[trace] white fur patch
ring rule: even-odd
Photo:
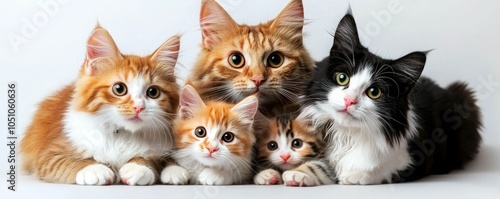
[[[258,185],[265,185],[276,184],[280,184],[282,183],[280,173],[277,171],[273,169],[267,169],[258,173],[254,178],[254,183]]]
[[[179,185],[183,185],[187,184],[190,177],[189,178],[190,175],[187,170],[179,166],[175,165],[171,166],[169,166],[164,169],[163,170],[161,174],[161,182],[165,184]]]
[[[339,183],[344,184],[377,184],[381,183],[385,180],[389,182],[391,181],[392,174],[404,169],[411,164],[411,158],[407,148],[409,138],[413,137],[416,133],[415,116],[411,107],[407,115],[410,126],[406,136],[393,146],[386,140],[383,130],[383,125],[380,121],[380,117],[376,106],[371,99],[366,96],[365,91],[371,84],[371,72],[368,68],[358,72],[350,78],[349,88],[339,87],[333,88],[328,95],[328,102],[318,102],[313,106],[308,108],[308,112],[312,112],[317,124],[321,124],[333,119],[334,123],[328,130],[327,135],[330,138],[327,143],[328,147],[326,155],[338,175]],[[344,97],[348,97],[356,99],[357,103],[348,107],[346,112],[346,106],[344,102]]]
[[[117,170],[123,166],[131,158],[140,156],[144,157],[159,156],[167,154],[173,148],[173,143],[170,124],[164,118],[164,112],[155,100],[145,97],[146,90],[145,81],[141,78],[132,78],[131,80],[123,82],[128,86],[128,91],[127,95],[130,95],[136,105],[143,105],[144,109],[138,116],[143,120],[139,122],[129,120],[132,116],[121,113],[119,108],[113,105],[103,105],[99,111],[94,114],[78,111],[74,105],[76,100],[72,100],[69,107],[64,116],[64,133],[68,138],[72,145],[76,147],[77,151],[83,154],[84,158],[93,158],[98,162],[108,164],[112,167]]]
[[[122,181],[123,182],[128,185],[134,186],[135,185],[150,185],[154,183],[155,181],[155,175],[154,171],[150,168],[146,166],[137,164],[135,163],[126,163],[119,171],[120,177]]]
[[[101,185],[110,184],[114,182],[115,176],[114,172],[108,167],[104,165],[100,164],[94,164],[85,167],[78,172],[77,171],[76,178],[76,184],[83,185]]]

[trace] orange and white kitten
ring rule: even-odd
[[[178,165],[170,165],[163,170],[161,176],[161,181],[166,184],[186,184],[219,185],[240,184],[249,183],[253,173],[251,163],[253,155],[252,150],[253,145],[256,139],[253,133],[253,128],[254,116],[258,108],[258,98],[252,95],[244,99],[236,105],[217,101],[209,101],[205,103],[193,87],[187,85],[181,90],[180,99],[179,117],[174,130],[176,151],[173,156]]]
[[[304,20],[303,4],[301,0],[292,0],[274,20],[254,26],[243,25],[237,24],[225,10],[214,0],[202,0],[200,23],[202,35],[202,48],[195,65],[188,79],[188,84],[192,85],[200,94],[204,100],[216,100],[235,103],[250,95],[257,94],[259,99],[259,111],[266,116],[273,116],[297,111],[299,107],[298,102],[312,73],[314,64],[303,44],[302,31]]]
[[[175,36],[169,39],[152,54],[144,57],[121,54],[107,30],[98,25],[90,35],[86,47],[86,57],[77,80],[46,99],[41,103],[21,142],[21,150],[24,160],[23,169],[34,174],[44,181],[58,183],[74,183],[82,185],[100,185],[116,183],[120,178],[123,183],[130,185],[145,185],[152,184],[159,179],[158,171],[164,166],[161,162],[163,156],[173,148],[171,128],[178,105],[178,95],[179,87],[173,74],[180,44],[179,37]]]
[[[270,120],[270,132],[259,138],[256,144],[257,153],[256,160],[258,172],[254,178],[254,183],[259,185],[282,184],[284,179],[286,185],[295,186],[308,186],[328,184],[334,183],[336,179],[332,169],[323,158],[323,153],[325,149],[325,144],[321,133],[316,132],[311,121],[304,113],[296,117],[292,115],[281,115]],[[283,181],[281,175],[281,174],[283,174]]]

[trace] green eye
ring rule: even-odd
[[[235,53],[230,54],[228,58],[228,61],[231,66],[235,68],[242,68],[240,67],[244,66],[245,62],[244,56],[240,53],[239,52],[235,52]]]
[[[367,96],[372,99],[378,99],[381,95],[382,94],[379,88],[377,87],[371,87],[366,90],[366,92]]]
[[[117,83],[112,86],[112,90],[115,95],[120,96],[125,96],[123,95],[127,94],[127,88],[125,84],[121,82]]]
[[[336,79],[337,83],[341,86],[346,86],[349,82],[349,76],[345,73],[336,73]]]

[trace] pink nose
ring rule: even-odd
[[[288,154],[283,154],[279,156],[286,162],[290,157],[290,155]]]
[[[251,80],[256,86],[256,87],[260,87],[260,85],[266,80],[261,76],[255,76],[257,77],[252,77]]]
[[[358,102],[354,99],[350,98],[344,98],[345,104],[345,106],[346,108],[352,105],[358,104],[356,103]]]
[[[219,150],[218,149],[217,147],[207,147],[208,150],[211,155],[213,153]]]
[[[144,110],[144,107],[142,106],[134,106],[135,112],[138,113],[139,113]]]

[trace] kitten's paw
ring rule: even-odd
[[[108,167],[102,164],[94,164],[85,167],[76,173],[76,184],[83,185],[106,185],[114,183],[115,175],[113,171]]]
[[[233,183],[230,181],[232,181],[231,177],[227,174],[217,170],[210,168],[206,168],[199,174],[198,179],[199,183],[203,185],[227,185]]]
[[[189,179],[189,174],[187,170],[179,166],[175,165],[173,166],[169,166],[164,169],[163,170],[161,174],[161,182],[165,184],[182,185],[187,184]]]
[[[254,183],[258,185],[266,185],[281,184],[281,182],[280,173],[277,171],[273,169],[267,169],[258,173],[254,178]]]
[[[286,186],[316,186],[316,184],[313,178],[309,175],[306,173],[300,171],[288,170],[290,171],[285,171],[283,174],[283,180]]]
[[[153,170],[146,166],[137,164],[135,163],[128,163],[124,165],[123,165],[119,171],[120,176],[123,183],[129,185],[150,185],[154,183],[155,181],[155,174]]]
[[[344,175],[339,175],[338,181],[339,179],[339,184],[346,185],[357,185],[361,184],[363,178],[365,174],[364,172],[348,172],[348,174]]]

